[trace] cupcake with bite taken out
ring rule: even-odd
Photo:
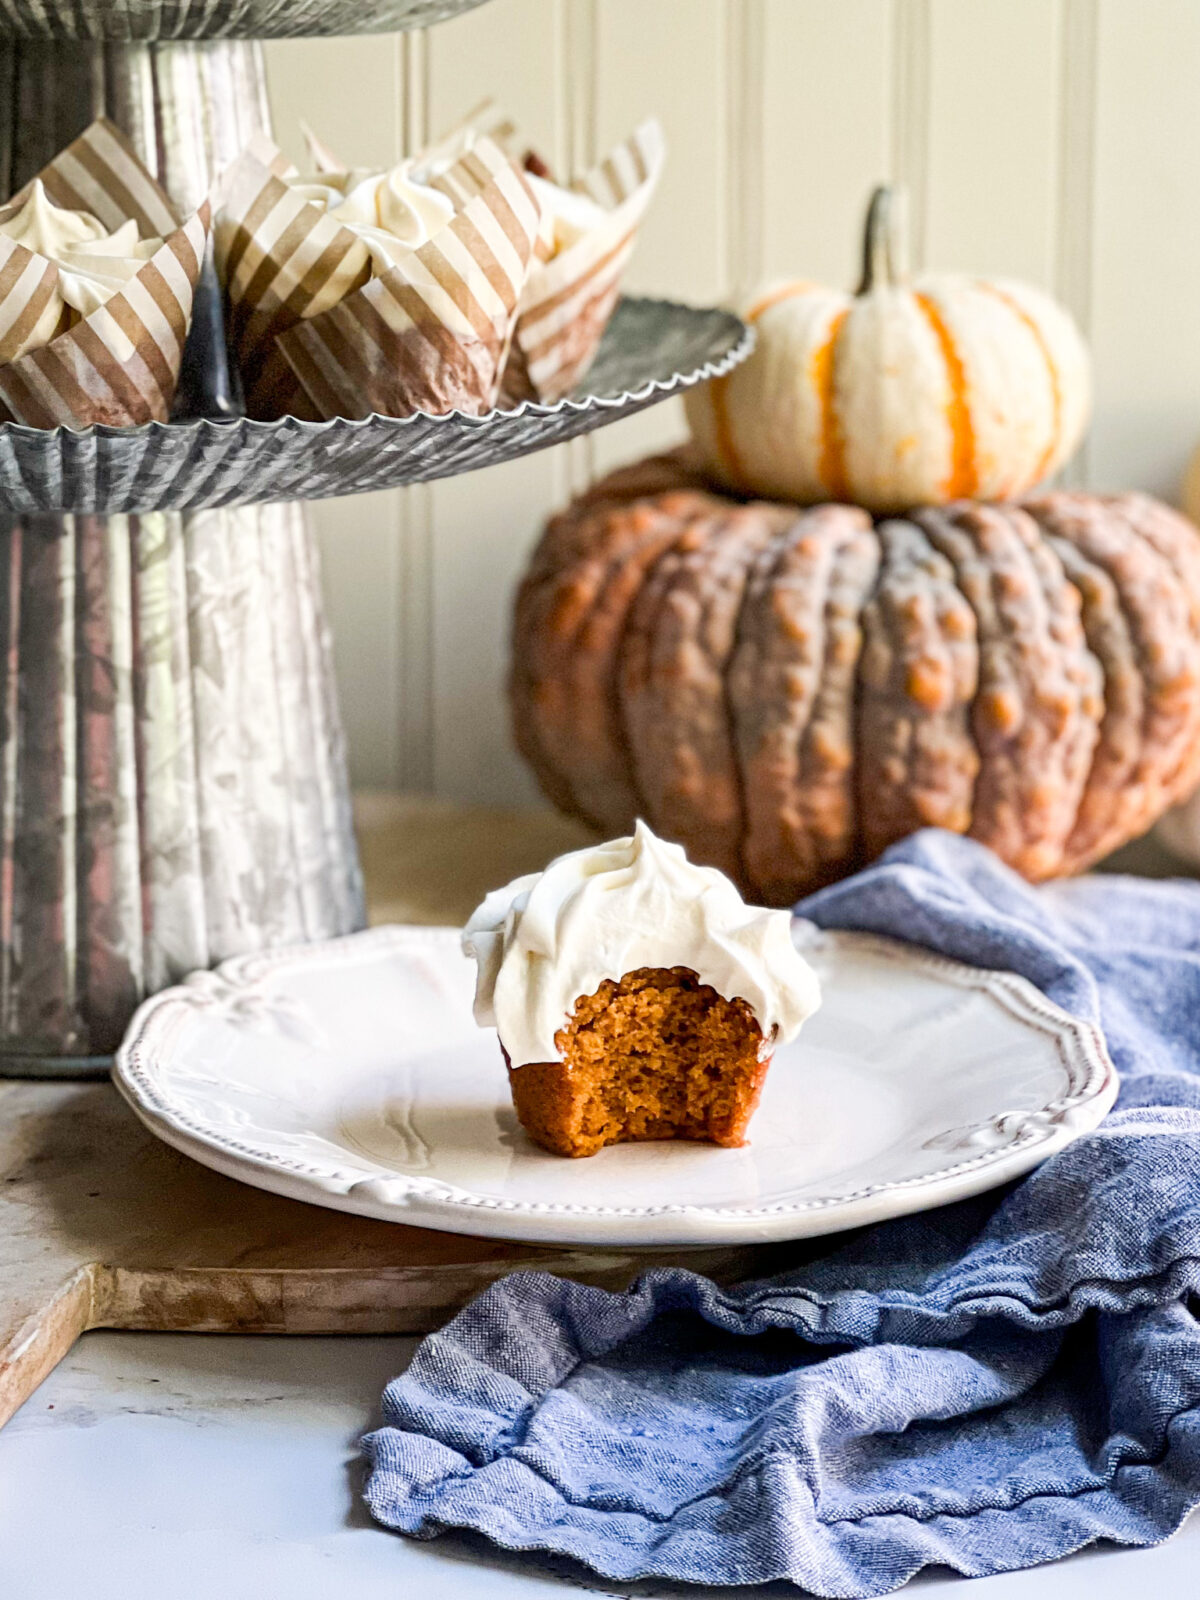
[[[532,1139],[557,1154],[588,1157],[609,1143],[652,1140],[698,1140],[726,1146],[743,1145],[776,1044],[793,1039],[821,1001],[816,974],[792,944],[790,913],[748,906],[724,873],[690,863],[681,847],[661,841],[640,821],[633,836],[575,851],[487,896],[464,930],[463,949],[478,962],[475,1020],[497,1029],[517,1116]]]

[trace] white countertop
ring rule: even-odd
[[[494,1551],[480,1542],[450,1536],[427,1544],[403,1539],[372,1524],[361,1503],[357,1439],[374,1421],[381,1390],[412,1353],[413,1339],[256,1337],[97,1333],[87,1334],[0,1434],[0,1597],[12,1600],[285,1600],[526,1600],[578,1593],[701,1600],[708,1592],[655,1583],[622,1587]],[[1200,1517],[1194,1517],[1174,1541],[1150,1551],[1098,1550],[1045,1568],[976,1582],[961,1593],[970,1600],[1124,1600],[1130,1589],[1187,1600],[1197,1589]],[[944,1574],[914,1581],[909,1592],[953,1584]],[[741,1594],[796,1596],[794,1588],[777,1585]]]

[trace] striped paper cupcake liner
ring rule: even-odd
[[[49,198],[58,206],[90,212],[110,233],[132,217],[142,237],[162,237],[163,243],[122,289],[91,313],[72,322],[60,307],[57,263],[0,234],[0,419],[41,427],[133,426],[167,419],[178,380],[210,224],[207,201],[184,222],[115,124],[100,118],[38,173]],[[0,209],[0,220],[14,213],[25,200],[29,185]],[[46,341],[26,350],[31,335],[45,331]]]
[[[286,183],[287,164],[275,147],[258,140],[225,176],[215,228],[216,259],[226,289],[231,345],[241,372],[249,416],[268,421],[288,414],[312,420],[458,412],[480,416],[495,407],[542,218],[540,205],[525,177],[497,145],[483,138],[442,177],[441,186],[460,209],[430,240],[375,277],[363,239]]]
[[[531,269],[522,291],[514,337],[499,391],[499,403],[507,408],[529,401],[552,404],[570,394],[587,374],[617,302],[624,272],[636,244],[637,230],[653,196],[665,158],[665,140],[658,120],[649,119],[569,186],[598,205],[605,219],[560,253],[553,254],[551,214],[544,212]],[[492,101],[486,101],[415,161],[416,166],[434,167],[468,135],[496,144],[517,163],[526,145],[515,122]],[[477,192],[478,182],[469,162],[463,159],[426,181],[462,203]],[[309,151],[318,173],[345,172],[345,164],[306,129]]]
[[[565,250],[539,263],[530,275],[521,302],[512,353],[502,386],[502,402],[508,406],[528,399],[552,404],[570,393],[586,376],[618,299],[622,278],[636,243],[637,230],[653,196],[665,158],[665,141],[660,124],[651,118],[570,187],[598,203],[606,219]]]

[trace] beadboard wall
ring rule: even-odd
[[[1171,497],[1200,428],[1200,12],[1197,0],[495,0],[424,35],[269,44],[272,106],[282,143],[300,159],[302,118],[352,164],[384,164],[448,126],[490,93],[502,99],[559,172],[578,170],[654,110],[671,141],[668,168],[629,276],[630,289],[698,302],[717,300],[780,273],[854,282],[861,217],[871,185],[886,177],[908,186],[915,263],[1023,276],[1060,294],[1092,340],[1098,397],[1091,435],[1068,477],[1101,488],[1137,486]],[[315,506],[355,783],[474,801],[522,802],[534,791],[509,742],[502,695],[509,595],[543,515],[595,472],[682,436],[681,413],[673,403],[553,452],[454,481]]]

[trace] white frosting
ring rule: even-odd
[[[603,208],[586,194],[564,188],[527,171],[524,176],[541,203],[543,213],[550,221],[551,254],[555,255],[567,249],[602,223],[607,215]]]
[[[358,235],[370,251],[376,273],[385,272],[410,251],[420,247],[452,219],[456,208],[447,196],[417,179],[412,162],[404,162],[385,172],[354,171],[322,173],[318,178],[289,180],[294,189]]]
[[[32,333],[24,341],[20,354],[45,342],[57,326],[65,305],[84,318],[97,309],[128,283],[161,245],[160,238],[140,239],[136,222],[131,218],[111,233],[90,213],[59,207],[51,201],[40,180],[34,180],[24,204],[10,217],[0,222],[0,232],[32,251],[57,263],[59,270],[58,288]]]
[[[681,847],[660,840],[640,821],[634,835],[562,855],[540,873],[522,877],[488,895],[464,929],[463,949],[479,963],[474,1015],[480,1026],[495,1026],[513,1066],[561,1059],[554,1040],[580,997],[594,993],[602,982],[644,967],[686,967],[728,1000],[740,998],[750,1006],[768,1044],[793,1038],[821,1001],[817,976],[792,944],[790,912],[748,907],[730,880],[718,870],[691,864]]]

